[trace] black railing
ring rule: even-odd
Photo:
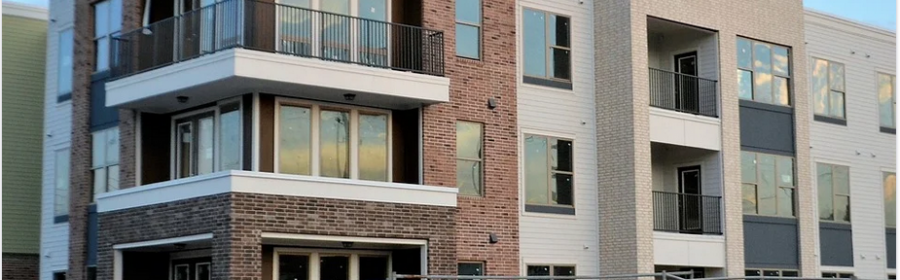
[[[679,193],[653,191],[654,226],[654,230],[659,231],[674,232],[696,234],[722,234],[721,223],[721,210],[720,206],[721,197],[713,196]]]
[[[650,98],[651,106],[680,112],[713,117],[717,117],[717,81],[660,69],[650,68],[649,76],[650,78]]]
[[[111,79],[120,78],[227,49],[240,48],[356,64],[440,76],[444,75],[444,41],[442,32],[414,26],[356,17],[255,0],[227,0],[134,30],[117,35],[111,41]]]

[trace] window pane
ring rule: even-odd
[[[787,157],[777,157],[778,173],[778,186],[786,186],[790,187],[794,186],[793,165],[793,158]]]
[[[372,115],[360,114],[359,133],[358,162],[359,178],[363,180],[388,181],[388,146],[387,115]]]
[[[481,162],[468,160],[457,160],[457,186],[459,189],[459,193],[469,195],[482,195],[482,185],[481,183],[482,179]]]
[[[386,0],[359,0],[358,5],[359,17],[362,18],[375,20],[382,21],[386,21],[386,7],[387,5]],[[362,25],[366,25],[364,21],[363,21]]]
[[[572,175],[564,174],[557,174],[552,175],[552,179],[551,181],[553,185],[551,187],[552,195],[552,199],[551,204],[562,205],[573,205],[572,180]]]
[[[118,127],[114,127],[106,130],[105,132],[106,136],[105,147],[106,153],[106,157],[105,161],[106,165],[112,164],[116,164],[120,161],[119,154],[119,131]]]
[[[550,76],[554,78],[561,79],[569,80],[571,78],[570,73],[570,67],[571,63],[570,58],[570,51],[562,49],[555,48],[551,48],[552,52],[551,61],[551,71]]]
[[[545,204],[549,203],[548,194],[548,178],[549,174],[547,148],[547,143],[548,139],[544,137],[527,135],[525,138],[525,167],[526,203],[541,204]]]
[[[555,139],[551,139],[550,142],[551,146],[550,147],[550,158],[552,170],[561,171],[566,171],[570,172],[573,171],[572,166],[572,141],[566,140]]]
[[[349,112],[322,110],[320,113],[320,133],[319,137],[320,143],[320,176],[326,177],[349,178]]]
[[[73,33],[72,29],[68,29],[60,33],[59,38],[59,48],[58,75],[58,94],[64,94],[72,92],[73,63]]]
[[[850,200],[849,196],[838,195],[834,197],[835,221],[850,222]]]
[[[105,36],[110,33],[108,28],[110,15],[109,14],[110,1],[104,1],[98,3],[94,5],[94,31],[95,37],[100,37]]]
[[[483,151],[483,143],[482,126],[480,123],[476,123],[459,121],[457,124],[456,136],[457,152],[457,158],[474,159],[481,159]]]
[[[456,55],[472,58],[479,58],[480,51],[479,28],[473,26],[461,24],[456,24]]]
[[[546,69],[546,51],[547,53],[545,26],[545,15],[544,13],[528,9],[523,9],[523,39],[524,51],[523,55],[524,63],[524,71],[525,75],[541,77],[547,76]]]
[[[759,270],[745,270],[745,276],[761,276]]]
[[[833,181],[832,166],[830,165],[818,163],[817,166],[817,176],[819,216],[821,220],[834,220],[833,189]]]
[[[757,183],[757,173],[756,158],[756,154],[751,152],[741,152],[741,156],[742,178],[742,183]]]
[[[878,88],[880,119],[880,125],[883,127],[894,128],[894,109],[893,105],[894,99],[894,91],[893,87],[892,76],[883,74],[878,74]]]
[[[763,272],[763,276],[780,276],[780,271],[776,270],[766,270]]]
[[[792,271],[784,270],[786,271],[782,271],[781,274],[784,277],[798,277],[798,275],[799,275],[797,271]]]
[[[570,47],[570,40],[569,36],[570,32],[570,22],[569,18],[561,16],[553,15],[548,15],[549,22],[548,26],[553,30],[549,34],[549,43],[552,45],[564,47]]]
[[[768,74],[755,72],[754,74],[754,100],[761,102],[768,103],[773,103],[772,88],[772,75]]]
[[[96,65],[95,69],[99,72],[108,68],[109,56],[109,37],[104,37],[96,40],[96,55],[95,53],[96,61]]]
[[[753,98],[753,85],[752,72],[738,69],[737,72],[737,76],[739,88],[739,99],[752,100]]]
[[[759,72],[768,74],[772,73],[771,57],[771,53],[769,45],[761,43],[755,42],[754,41],[753,46],[754,55],[753,60],[754,67],[753,68],[754,72]]]
[[[759,214],[764,215],[777,215],[776,211],[777,207],[776,202],[775,156],[764,154],[758,154],[758,167],[760,175],[760,181],[758,184],[758,206]]]
[[[241,138],[240,103],[231,103],[233,104],[223,105],[220,109],[220,160],[221,170],[240,170],[242,166],[241,159],[242,150],[241,143]]]
[[[322,256],[320,259],[320,279],[335,280],[349,280],[349,256]]]
[[[844,94],[841,92],[831,91],[830,96],[830,109],[829,116],[839,118],[844,118]]]
[[[464,22],[473,24],[480,25],[481,19],[481,5],[480,0],[457,0],[455,13],[457,22]]]
[[[752,69],[751,60],[752,60],[751,47],[751,41],[741,38],[737,38],[737,44],[738,66],[739,68],[748,69]]]
[[[832,90],[844,92],[845,91],[844,78],[844,65],[837,63],[830,63],[830,69],[829,73],[830,87]]]
[[[575,267],[567,266],[554,266],[553,269],[553,275],[556,276],[574,276],[575,274]]]
[[[828,107],[828,95],[829,91],[828,82],[828,62],[820,59],[816,59],[813,66],[811,84],[814,101],[814,113],[818,115],[825,115],[829,112]]]
[[[69,211],[69,176],[70,154],[68,149],[60,150],[55,152],[55,170],[54,174],[55,178],[54,203],[54,216],[68,215]]]
[[[528,266],[527,269],[527,276],[550,276],[550,267],[548,266]]]
[[[752,184],[742,184],[742,206],[744,214],[757,214],[757,203],[756,186]]]
[[[459,263],[458,266],[458,275],[472,275],[479,276],[484,275],[483,264],[481,263]]]
[[[198,124],[199,128],[198,132],[197,155],[197,175],[212,173],[214,170],[213,166],[214,160],[214,126],[213,117],[207,117],[199,119]]]
[[[193,145],[192,127],[190,123],[182,123],[178,125],[178,138],[179,146],[177,147],[179,171],[179,178],[188,177],[192,175],[192,163]]]
[[[122,0],[111,0],[109,16],[109,28],[108,26],[109,33],[113,33],[121,30],[122,24],[122,9],[123,7]]]
[[[358,267],[358,280],[385,280],[389,278],[388,256],[359,256]]]
[[[787,106],[791,104],[790,103],[789,87],[788,83],[789,83],[788,79],[781,77],[775,76],[773,77],[774,97],[774,103]]]
[[[107,188],[106,183],[108,182],[107,177],[107,172],[106,168],[99,168],[93,170],[93,188],[94,200],[96,200],[97,195],[107,192]]]
[[[834,178],[834,194],[850,195],[849,177],[849,167],[845,166],[833,166]]]
[[[98,167],[105,166],[106,160],[105,148],[106,146],[106,135],[105,131],[97,131],[92,134],[92,167]]]
[[[897,196],[896,189],[896,177],[895,173],[884,173],[883,183],[884,191],[884,201],[885,221],[886,227],[896,227],[896,200]]]
[[[112,165],[108,167],[107,168],[107,191],[114,191],[119,189],[120,182],[119,177],[119,166],[117,163],[116,165]]]
[[[773,73],[777,75],[784,76],[790,76],[789,61],[789,57],[787,48],[782,47],[778,46],[772,46],[772,53]]]
[[[794,215],[794,192],[792,188],[779,188],[778,195],[778,216],[793,217]]]
[[[279,280],[308,280],[309,264],[309,256],[283,255],[279,255],[278,264],[278,268]]]
[[[311,111],[309,108],[290,106],[281,106],[279,120],[279,147],[278,154],[279,166],[278,170],[281,173],[304,175],[311,175]]]

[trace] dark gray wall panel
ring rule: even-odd
[[[853,266],[853,258],[852,235],[851,225],[834,223],[820,222],[820,243],[821,265],[836,266]]]
[[[781,218],[744,215],[744,231],[745,267],[797,269],[799,264],[798,251],[798,231],[797,220],[792,218]]]
[[[888,228],[886,231],[887,258],[888,268],[896,268],[896,229],[892,228]]]
[[[763,152],[792,155],[795,153],[794,135],[793,108],[760,103],[751,101],[740,100],[740,117],[741,143],[742,149]]]
[[[97,256],[98,234],[98,221],[97,216],[96,205],[89,205],[88,208],[88,214],[87,239],[87,266],[97,266]]]
[[[90,117],[91,129],[93,131],[101,130],[107,128],[117,125],[119,120],[118,110],[115,108],[106,107],[105,102],[106,93],[105,88],[105,84],[108,79],[108,71],[93,74],[91,78],[91,113]]]

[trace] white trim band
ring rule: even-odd
[[[186,236],[170,238],[128,243],[118,244],[113,245],[113,250],[121,250],[125,249],[147,247],[151,246],[164,245],[196,241],[204,240],[208,240],[213,238],[213,233],[205,233],[207,234],[202,234]]]

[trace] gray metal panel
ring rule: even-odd
[[[793,113],[793,109],[788,107],[773,105],[750,101],[740,100],[740,115],[741,145],[743,149],[793,155],[795,151],[794,136]]]
[[[97,256],[98,234],[98,221],[97,216],[96,205],[90,205],[88,208],[88,215],[87,238],[87,266],[97,266]]]
[[[820,222],[820,245],[821,265],[834,266],[853,266],[853,250],[851,225],[847,224]]]
[[[91,80],[91,113],[90,118],[91,130],[94,131],[105,129],[117,125],[119,120],[118,110],[113,107],[105,107],[105,101],[106,93],[105,88],[105,84],[108,79],[108,71],[97,73],[92,75]]]
[[[795,269],[799,268],[798,245],[798,231],[797,220],[793,218],[788,218],[768,217],[744,215],[744,235],[745,263],[746,267],[776,268]]]
[[[896,228],[888,228],[886,231],[886,236],[887,258],[887,268],[896,268]]]

